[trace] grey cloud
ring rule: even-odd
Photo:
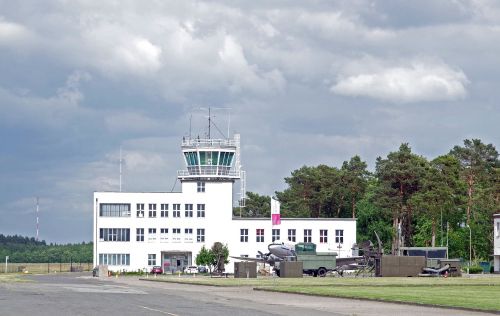
[[[356,74],[341,75],[339,80],[331,89],[332,92],[349,96],[365,96],[378,99],[396,102],[446,101],[450,100],[463,99],[467,94],[465,86],[469,83],[466,75],[460,70],[456,70],[443,63],[428,63],[424,61],[413,61],[409,65],[399,66],[380,67],[376,64],[375,69],[370,70],[374,65],[366,65],[361,61],[357,67],[361,69],[368,69]]]
[[[284,188],[283,178],[300,166],[322,163],[337,165],[358,153],[373,168],[375,158],[397,148],[401,142],[409,141],[418,153],[429,156],[444,153],[467,137],[480,137],[498,145],[498,101],[499,5],[492,1],[431,2],[406,4],[388,1],[315,1],[306,5],[301,1],[281,2],[185,1],[142,2],[136,1],[13,2],[0,0],[3,13],[0,22],[0,140],[2,144],[0,151],[0,231],[33,236],[31,202],[37,194],[43,203],[43,237],[52,241],[78,241],[91,239],[91,195],[93,190],[118,190],[119,181],[119,148],[123,151],[123,189],[130,191],[169,191],[175,183],[176,170],[184,167],[179,142],[188,132],[192,113],[192,135],[206,134],[206,111],[196,110],[201,107],[226,108],[212,111],[219,129],[226,135],[230,111],[230,131],[242,133],[242,162],[247,174],[247,190],[269,195]],[[24,212],[22,217],[12,217],[19,210]]]

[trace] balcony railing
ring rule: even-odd
[[[214,169],[210,168],[204,168],[200,170],[201,169],[195,168],[190,168],[190,170],[178,170],[177,173],[178,177],[190,177],[211,176],[218,177],[218,176],[222,177],[235,178],[240,178],[241,174],[239,170],[217,170],[215,167]]]
[[[183,138],[182,145],[182,147],[208,147],[223,148],[236,147],[236,143],[234,140],[230,139],[204,139],[196,138],[192,139],[188,138]]]

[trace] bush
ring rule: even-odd
[[[483,269],[482,267],[477,265],[478,266],[471,266],[469,269],[469,273],[472,274],[479,274],[483,273]]]

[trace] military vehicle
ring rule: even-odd
[[[296,255],[295,260],[303,262],[303,273],[317,277],[317,276],[322,277],[326,276],[327,272],[332,271],[336,268],[336,262],[337,252],[316,252],[316,244],[312,243],[297,243],[295,246],[295,251]],[[279,266],[276,268],[275,266],[276,273],[279,277]]]

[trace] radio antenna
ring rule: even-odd
[[[36,241],[39,241],[39,199],[40,198],[36,197]]]

